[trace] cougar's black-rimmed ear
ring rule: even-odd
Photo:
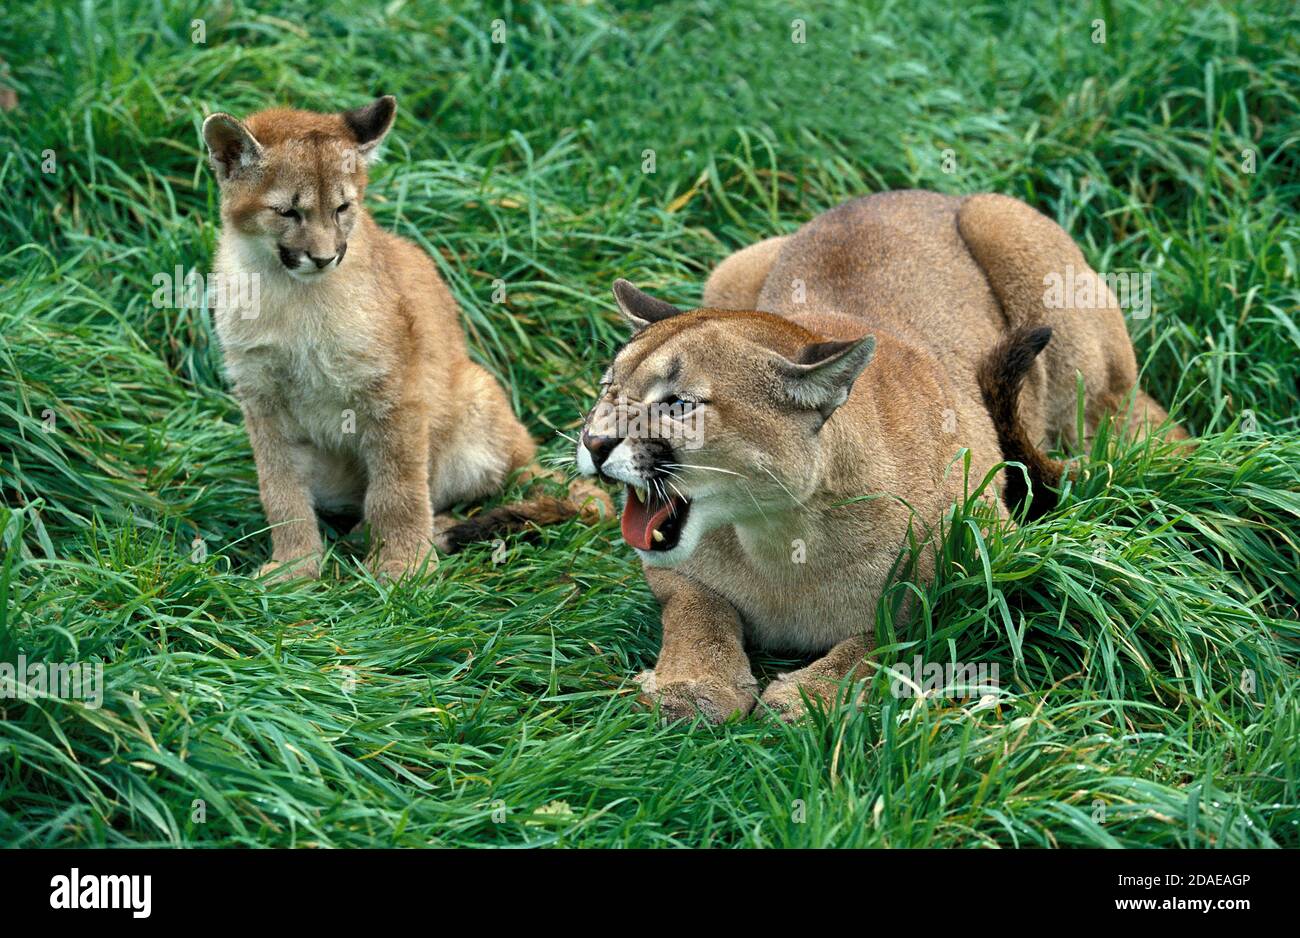
[[[367,164],[375,162],[379,157],[379,148],[394,123],[397,105],[395,96],[385,95],[364,106],[343,112],[341,116],[358,143],[357,152]]]
[[[638,289],[627,280],[620,278],[613,283],[613,293],[620,310],[638,331],[653,323],[675,316],[683,311],[664,301],[655,298]]]
[[[869,335],[857,340],[818,342],[805,347],[795,361],[781,357],[778,366],[788,398],[798,406],[817,410],[825,421],[847,399],[856,379],[874,356],[876,345],[875,337]]]
[[[211,164],[220,184],[240,177],[255,168],[263,159],[263,148],[243,123],[229,114],[219,112],[208,116],[202,124],[202,136],[207,147]]]

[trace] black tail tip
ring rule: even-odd
[[[1052,337],[1053,333],[1052,327],[1047,325],[1034,328],[1025,335],[1024,340],[1025,344],[1032,352],[1036,357],[1047,345]]]
[[[998,384],[1012,384],[1018,390],[1019,383],[1051,339],[1053,332],[1051,326],[1021,327],[1007,336],[989,354],[985,362],[987,380],[991,386],[982,385],[987,395]]]

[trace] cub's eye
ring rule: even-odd
[[[336,216],[341,214],[348,210],[351,206],[351,202],[344,202],[336,208],[335,212]]]
[[[298,211],[292,208],[288,209],[275,208],[275,212],[282,217],[297,220],[301,217]]]

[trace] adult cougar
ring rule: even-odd
[[[398,576],[419,564],[434,543],[453,549],[476,529],[435,513],[453,504],[489,496],[518,468],[532,474],[535,446],[494,377],[469,359],[456,304],[431,259],[416,245],[378,227],[363,205],[368,168],[394,121],[397,102],[387,95],[361,108],[331,115],[280,109],[259,112],[242,121],[219,112],[205,119],[202,132],[221,191],[222,229],[214,266],[220,283],[256,280],[258,290],[226,290],[227,300],[214,310],[216,327],[256,460],[262,502],[272,531],[272,558],[264,573],[317,576],[322,545],[314,510],[365,517],[378,547],[370,562],[375,573]],[[570,499],[538,498],[510,507],[494,528],[584,515],[595,518],[609,497],[585,480],[570,488]]]
[[[972,488],[1012,449],[1075,436],[1076,370],[1085,378],[1085,433],[1135,393],[1136,431],[1168,419],[1163,409],[1136,387],[1137,367],[1121,312],[1064,230],[1019,201],[995,195],[958,198],[923,192],[891,192],[858,199],[827,212],[788,237],[770,239],[728,257],[707,281],[703,308],[685,313],[619,280],[615,300],[637,330],[604,376],[601,400],[588,418],[577,452],[579,470],[627,485],[622,528],[662,606],[663,644],[656,666],[636,679],[670,719],[698,711],[715,721],[750,710],[759,696],[744,644],[822,655],[816,662],[768,685],[760,699],[789,718],[802,712],[800,692],[826,698],[846,675],[859,676],[872,643],[876,606],[909,530],[930,531],[968,485],[954,457],[969,449]],[[1053,309],[1044,304],[1044,276],[1067,269],[1101,289],[1097,309]],[[1054,466],[1044,459],[1031,466],[1039,482],[1053,482]],[[933,553],[923,550],[918,575],[933,573]]]

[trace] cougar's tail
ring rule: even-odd
[[[977,377],[983,398],[996,430],[1004,459],[1024,464],[1033,496],[1026,513],[1027,520],[1035,520],[1053,508],[1059,500],[1055,491],[1064,473],[1064,465],[1046,456],[1030,438],[1019,415],[1019,395],[1025,376],[1038,355],[1046,347],[1052,336],[1052,328],[1048,326],[1025,326],[1011,332],[992,349],[980,364]],[[1013,513],[1019,512],[1026,502],[1030,491],[1024,474],[1010,467],[1005,473],[1005,501]]]
[[[467,519],[455,519],[445,515],[435,519],[435,546],[442,552],[448,554],[457,552],[469,544],[495,540],[508,534],[533,531],[540,526],[561,523],[577,517],[591,524],[613,515],[612,501],[607,493],[590,482],[580,479],[569,484],[567,499],[543,495],[488,510]],[[546,474],[539,471],[534,475]]]

